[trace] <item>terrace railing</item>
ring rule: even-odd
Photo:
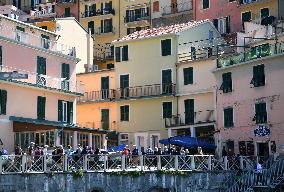
[[[94,102],[105,101],[114,100],[138,98],[150,97],[154,97],[171,95],[175,95],[175,84],[154,84],[152,85],[148,85],[131,87],[115,89],[111,89],[95,91],[87,92],[83,96],[79,98],[79,102]]]
[[[234,159],[240,163],[235,163],[235,166],[231,166],[226,156],[219,160],[212,155],[130,155],[126,156],[119,153],[112,153],[114,154],[90,155],[92,154],[84,155],[69,155],[65,154],[57,155],[40,155],[36,156],[22,155],[4,155],[0,156],[0,174],[17,173],[32,172],[30,173],[55,172],[71,172],[80,169],[90,172],[97,171],[145,171],[149,170],[153,171],[158,170],[175,170],[190,171],[194,170],[203,171],[224,171],[245,170],[243,166],[244,161],[244,157],[241,157]],[[279,171],[273,165],[270,172],[273,177],[279,177],[280,172],[284,173],[284,162],[282,157],[282,160],[276,162],[279,167]],[[256,168],[254,166],[245,171],[252,171]]]

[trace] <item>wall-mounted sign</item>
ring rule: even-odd
[[[270,135],[270,129],[265,125],[257,125],[256,129],[254,131],[254,135],[260,137],[266,136]]]

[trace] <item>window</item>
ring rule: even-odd
[[[226,73],[222,74],[222,80],[223,82],[220,88],[220,90],[223,90],[223,93],[227,93],[232,92],[232,81],[231,72]]]
[[[230,16],[227,17],[216,19],[213,20],[214,25],[218,30],[221,34],[230,33]]]
[[[191,67],[187,67],[189,68],[185,68],[183,69],[184,81],[184,85],[194,84],[193,83],[193,68]]]
[[[191,47],[191,58],[192,60],[196,60],[196,48],[195,47]]]
[[[45,35],[41,35],[41,44],[43,48],[48,49],[49,49],[50,45],[50,37]]]
[[[70,7],[66,8],[65,8],[64,12],[64,16],[67,17],[71,17],[71,11]]]
[[[128,59],[128,45],[124,45],[126,46],[118,47],[115,48],[115,52],[116,62],[127,61],[128,61],[129,57]]]
[[[263,65],[258,65],[253,67],[253,77],[251,81],[251,84],[253,84],[255,88],[256,87],[264,86],[265,84],[265,78],[264,65],[262,64]]]
[[[37,85],[41,86],[45,86],[46,84],[46,58],[40,57],[38,55],[37,60]]]
[[[69,64],[67,64],[63,63],[61,69],[61,79],[62,77],[61,85],[61,89],[65,90],[69,90],[69,86],[70,72],[70,68]]]
[[[82,146],[88,146],[89,145],[88,140],[89,134],[87,133],[81,133],[83,132],[77,134],[77,143],[81,145]]]
[[[256,124],[267,123],[267,118],[266,103],[258,103],[256,104],[255,105],[255,116],[253,120],[256,121]]]
[[[5,90],[1,90],[0,88],[0,115],[6,115],[6,111],[7,99],[7,91]]]
[[[229,0],[229,2],[233,2],[237,0]]]
[[[105,130],[108,130],[109,128],[109,109],[101,109],[101,128]]]
[[[123,121],[129,121],[129,105],[124,105],[126,106],[120,106],[120,120]]]
[[[47,97],[44,97],[38,96],[37,99],[37,119],[42,120],[46,119],[45,118],[46,98]]]
[[[234,126],[233,115],[233,108],[231,107],[227,107],[229,108],[224,109],[224,127],[227,128],[232,127]]]
[[[94,21],[90,21],[89,23],[88,21],[88,31],[91,31],[91,34],[94,34]]]
[[[66,122],[72,124],[73,122],[73,102],[66,101],[60,100],[58,100],[58,121],[62,122]]]
[[[170,69],[164,69],[166,70],[162,70],[162,94],[169,94],[173,93],[172,77],[172,70]]]
[[[46,26],[40,26],[40,28],[47,30],[49,28]]]
[[[263,8],[260,10],[260,14],[261,18],[262,19],[269,16],[270,12],[269,13],[269,8]]]
[[[185,116],[185,124],[194,124],[195,117],[194,106],[194,99],[186,99],[188,100],[184,100],[184,104]]]
[[[162,40],[161,43],[162,56],[166,56],[171,55],[171,39],[164,39],[166,40]]]
[[[128,74],[126,75],[120,75],[120,84],[121,96],[122,98],[129,97],[129,76]]]
[[[163,108],[163,118],[172,118],[172,102],[163,102],[162,106]]]
[[[1,71],[1,67],[3,64],[2,58],[3,60],[2,51],[2,46],[0,46],[0,69]]]
[[[203,0],[203,7],[201,8],[205,9],[208,9],[209,7],[209,0]]]
[[[245,23],[243,22],[247,22],[251,21],[251,12],[250,11],[242,13],[242,22]]]
[[[100,34],[101,33],[108,33],[113,32],[113,30],[112,19],[104,19],[106,20],[101,20]]]
[[[128,142],[129,137],[128,134],[124,133],[121,133],[120,136],[120,144],[123,144],[128,145],[128,144],[129,140]]]
[[[153,12],[159,12],[159,7],[160,9],[159,5],[159,1],[155,1],[154,3],[153,1]]]
[[[71,131],[67,131],[63,130],[61,135],[60,142],[61,140],[61,145],[65,147],[69,146],[67,145],[73,146],[73,132]]]

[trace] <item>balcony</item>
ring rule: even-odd
[[[122,89],[121,88],[113,90],[105,90],[86,92],[83,96],[79,98],[79,102],[81,103],[88,102],[101,102],[117,100],[135,99],[146,98],[158,97],[167,96],[171,96],[175,95],[175,88],[176,88],[175,84],[155,84],[153,85],[146,85],[142,86],[130,87]]]
[[[43,38],[39,36],[33,35],[35,34],[23,32],[6,26],[1,26],[0,29],[0,38],[5,38],[24,44],[38,48],[43,49],[66,55],[73,57],[76,57],[76,51],[75,47],[72,47],[67,45],[61,44],[55,41]]]
[[[115,15],[115,10],[113,9],[101,9],[103,10],[97,9],[99,10],[87,11],[83,12],[85,13],[81,13],[82,18],[92,17],[97,16],[109,15],[110,14]]]
[[[33,11],[30,12],[30,16],[33,18],[49,17],[55,17],[56,13],[55,13],[54,9],[50,8],[51,9],[44,9],[40,11],[39,10]]]
[[[172,15],[176,14],[181,13],[192,10],[192,1],[187,1],[185,2],[173,4],[170,6],[166,6],[162,8],[161,12],[162,16]]]
[[[202,111],[198,111],[191,114],[186,114],[182,116],[178,115],[179,116],[174,116],[171,118],[165,118],[165,127],[168,128],[185,126],[192,125],[198,125],[210,123],[214,123],[215,121],[214,114],[214,110],[206,110]]]
[[[106,27],[102,28],[101,27],[97,28],[97,30],[95,32],[96,35],[113,34],[115,33],[115,28],[111,26],[110,27]]]
[[[183,52],[178,54],[178,62],[185,62],[198,60],[207,59],[213,56],[216,56],[217,52],[215,51],[217,50],[210,47],[208,48],[207,48],[196,50],[192,50],[189,52]],[[189,47],[188,49],[190,49]]]
[[[150,25],[150,15],[147,13],[146,13],[142,15],[128,16],[124,18],[124,21],[126,25],[126,27],[130,27],[143,26]]]
[[[240,5],[242,6],[249,5],[255,3],[269,2],[272,0],[240,0]]]
[[[14,79],[2,80],[0,81],[5,81],[13,83],[15,83],[26,86],[30,86],[38,88],[41,88],[53,91],[58,91],[70,94],[81,94],[83,91],[83,85],[77,86],[76,81],[74,81],[62,78],[51,76],[40,74],[34,72],[30,72],[22,69],[14,68],[10,66],[8,66],[2,65],[0,68],[0,72],[15,72],[15,71],[21,74],[28,74],[28,78],[26,79]]]
[[[117,126],[117,125],[116,121],[109,122],[99,121],[94,121],[90,122],[78,123],[78,126],[83,127],[96,129],[105,130],[116,130]]]
[[[279,43],[269,44],[264,44],[257,46],[249,48],[246,48],[244,52],[236,53],[234,52],[236,51],[231,51],[227,54],[221,54],[221,56],[218,52],[217,67],[218,68],[223,68],[229,66],[236,65],[244,62],[251,61],[258,59],[264,58],[266,57],[284,53],[284,42],[277,42]]]
[[[56,4],[59,6],[67,7],[72,5],[76,3],[76,0],[56,0]]]

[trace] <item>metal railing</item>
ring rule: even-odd
[[[86,11],[82,13],[81,14],[83,18],[96,16],[106,15],[110,14],[115,15],[115,11],[114,9],[106,8],[105,9],[101,9],[93,10]]]
[[[263,2],[268,2],[268,0],[239,0],[240,4],[241,5],[245,5],[254,3]]]
[[[221,171],[236,170],[229,167],[228,164],[227,157],[218,160],[212,155],[128,155],[126,156],[119,153],[113,153],[114,154],[91,155],[93,154],[83,155],[71,154],[69,155],[65,154],[55,155],[4,155],[0,156],[0,174],[17,173],[23,173],[28,172],[32,173],[51,172],[70,172],[76,169],[81,169],[88,172],[97,171],[144,171],[151,170],[149,171],[164,170],[178,170],[189,171],[193,170],[204,171],[213,171],[211,170]],[[269,172],[272,177],[278,177],[280,172],[283,173],[284,160],[279,163],[277,161],[277,166],[280,166],[278,171],[274,166],[273,172]],[[244,158],[238,158],[241,165]],[[238,168],[242,170],[242,167]]]
[[[258,172],[253,170],[250,170],[242,175],[240,179],[232,185],[229,189],[225,190],[227,192],[242,192],[251,191],[256,186],[261,186],[266,187],[271,189],[276,187],[280,182],[284,180],[284,158],[283,156],[276,160],[275,162],[271,167],[267,169],[263,169],[263,170]]]
[[[103,101],[116,100],[123,99],[138,98],[149,97],[153,97],[171,95],[175,95],[175,84],[153,84],[155,85],[150,85],[131,87],[115,89],[111,89],[95,91],[87,92],[83,95],[85,96],[80,97],[78,101],[81,102],[86,102]]]
[[[94,121],[92,122],[86,122],[82,123],[78,123],[77,122],[78,126],[82,127],[91,128],[97,129],[110,130],[116,130],[117,125],[116,121],[109,122],[99,121]]]
[[[236,52],[232,49],[230,52],[223,55],[218,54],[217,64],[217,68],[221,68],[229,66],[238,64],[244,62],[253,60],[270,56],[284,53],[284,42],[278,42],[280,43],[269,44],[265,44],[254,47],[248,48],[246,48],[244,52],[239,52],[241,53]]]
[[[125,16],[124,21],[126,23],[134,22],[137,21],[148,20],[150,19],[150,15],[147,13],[143,14],[130,16]]]
[[[46,17],[55,16],[55,14],[56,14],[54,9],[51,7],[47,9],[45,9],[33,11],[30,12],[30,16],[38,18],[36,17]]]
[[[6,26],[0,23],[0,36],[19,42],[32,46],[39,47],[37,48],[42,48],[59,53],[66,55],[73,56],[71,57],[76,57],[76,51],[75,47],[70,46],[58,43],[58,42],[44,38],[40,36],[33,35],[32,33],[28,33],[17,30],[14,28]]]
[[[36,72],[27,71],[22,69],[19,69],[9,66],[2,65],[0,68],[0,72],[15,72],[15,71],[21,74],[28,74],[28,78],[26,79],[19,79],[15,80],[11,79],[11,80],[8,79],[7,81],[11,81],[16,83],[20,83],[33,86],[44,88],[52,88],[57,89],[62,91],[73,92],[81,93],[81,88],[83,88],[81,84],[78,86],[76,82],[68,79],[45,75],[36,73]]]
[[[175,127],[189,125],[206,123],[215,122],[214,115],[214,110],[206,110],[202,111],[199,111],[180,116],[173,116],[170,118],[165,118],[165,126],[168,127]]]
[[[192,1],[190,0],[189,1],[173,4],[170,5],[172,6],[166,6],[162,8],[162,14],[163,16],[168,15],[179,13],[192,10]]]
[[[72,3],[72,4],[77,2],[75,1],[77,0],[56,0],[56,3],[59,4],[65,4]]]
[[[115,33],[115,27],[111,26],[109,27],[102,27],[104,28],[99,27],[95,30],[95,34],[100,35],[102,34]]]

